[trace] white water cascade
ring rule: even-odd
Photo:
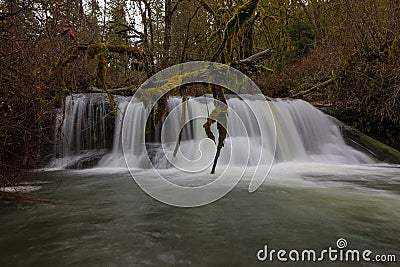
[[[103,154],[107,146],[107,131],[106,122],[108,122],[107,116],[108,110],[108,99],[106,95],[102,94],[75,94],[77,95],[67,96],[63,104],[63,108],[59,109],[56,117],[55,134],[56,145],[54,153],[56,158],[51,165],[61,168],[72,165],[89,156]]]
[[[62,127],[62,145],[66,148],[63,157],[81,157],[83,151],[105,149],[107,140],[112,138],[112,146],[96,165],[104,167],[126,167],[125,158],[131,168],[150,168],[152,163],[156,168],[165,169],[175,166],[199,169],[209,169],[217,148],[212,141],[206,137],[203,126],[209,113],[213,108],[213,98],[207,97],[189,98],[187,102],[186,123],[182,136],[179,153],[173,155],[181,124],[182,98],[172,97],[168,100],[168,115],[161,126],[155,128],[150,135],[146,115],[148,111],[142,102],[134,100],[130,103],[132,97],[117,97],[117,112],[113,129],[115,134],[107,136],[104,121],[107,99],[103,96],[101,100],[92,101],[93,96],[83,95],[76,95],[72,98],[67,98],[65,102],[66,108],[65,117]],[[371,157],[346,144],[338,127],[331,118],[308,103],[301,100],[273,100],[267,101],[254,98],[244,100],[232,96],[228,100],[228,136],[217,165],[253,166],[286,161],[309,162],[320,162],[344,164],[364,164],[375,163]],[[217,139],[218,133],[214,124],[212,130]],[[101,144],[92,138],[94,133],[96,137],[100,137]],[[144,136],[148,137],[143,145]]]

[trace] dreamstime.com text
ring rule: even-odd
[[[257,255],[257,259],[262,262],[272,262],[276,261],[283,262],[320,262],[324,261],[339,262],[369,262],[392,263],[396,263],[396,255],[392,254],[375,254],[370,250],[347,249],[347,239],[341,238],[336,241],[336,247],[329,247],[326,249],[319,251],[311,249],[298,250],[292,249],[293,250],[281,249],[280,250],[270,249],[266,243],[263,249],[258,250]]]

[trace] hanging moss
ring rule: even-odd
[[[219,47],[212,57],[211,61],[214,61],[220,56],[224,49],[227,49],[228,54],[229,52],[230,54],[232,49],[231,40],[236,32],[237,33],[239,28],[248,20],[250,19],[254,12],[258,4],[259,0],[247,0],[243,5],[239,6],[235,12],[225,25],[223,32],[223,36],[222,41]]]
[[[107,65],[106,57],[104,52],[97,54],[95,58],[98,60],[97,70],[97,74],[100,81],[102,85],[104,90],[108,89],[107,88],[106,83]]]
[[[88,57],[92,59],[96,57],[99,53],[104,52],[104,50],[105,44],[101,43],[94,43],[96,44],[91,44],[86,47],[86,48],[87,49],[83,48],[84,51],[85,49],[88,56]]]
[[[157,126],[162,120],[166,115],[168,108],[168,97],[169,96],[165,95],[164,96],[160,98],[155,107],[154,112],[154,126]]]
[[[252,1],[248,1],[243,4],[244,5],[239,6],[236,12],[237,12],[238,20],[238,22],[241,26],[245,22],[251,17],[253,13],[256,8],[259,1],[258,0],[254,0]]]

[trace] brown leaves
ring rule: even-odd
[[[65,34],[69,35],[70,39],[72,39],[76,41],[77,39],[77,35],[74,29],[69,23],[65,23],[64,25],[63,23],[62,30],[62,35],[67,35]]]

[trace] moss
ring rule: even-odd
[[[361,133],[361,140],[366,143],[370,144],[375,150],[377,150],[381,151],[384,155],[384,159],[390,159],[391,162],[395,163],[400,164],[400,152],[393,148],[384,144],[373,138]]]
[[[96,44],[91,44],[86,47],[86,52],[89,58],[94,58],[100,53],[104,51],[105,44],[101,43],[94,43]]]
[[[257,6],[259,1],[257,0],[250,0],[246,2],[243,5],[239,6],[236,12],[237,12],[238,20],[239,24],[241,25],[249,19],[252,15]]]
[[[113,115],[117,115],[117,111],[115,102],[114,97],[115,96],[111,94],[107,94],[109,101],[111,111]]]
[[[147,57],[143,51],[139,48],[123,44],[111,44],[97,43],[93,43],[95,44],[84,45],[78,46],[78,49],[81,50],[86,51],[87,55],[91,59],[95,58],[97,54],[103,53],[107,57],[112,57],[113,53],[121,55],[126,55],[135,60],[142,62],[146,61]]]
[[[165,116],[167,112],[168,108],[168,96],[164,95],[164,96],[160,98],[155,107],[154,112],[154,126],[156,126],[160,123]]]
[[[138,60],[145,60],[146,58],[146,56],[143,51],[139,48],[127,45],[121,44],[117,45],[111,44],[107,44],[106,46],[110,52],[112,52],[122,54],[126,54],[129,56]]]
[[[97,67],[97,75],[104,89],[106,90],[106,81],[107,67],[107,63],[105,54],[103,52],[96,54],[95,58],[98,62]]]
[[[222,41],[219,47],[212,57],[211,61],[215,61],[219,57],[225,48],[227,51],[228,55],[230,55],[232,51],[232,39],[236,33],[238,33],[243,24],[249,20],[254,12],[258,4],[259,0],[248,0],[237,8],[235,12],[227,22],[224,27]]]
[[[339,125],[341,125],[343,134],[347,140],[350,140],[349,144],[361,150],[365,150],[365,151],[370,153],[379,160],[390,163],[400,164],[400,152],[397,150],[355,129],[343,124],[339,122]]]

